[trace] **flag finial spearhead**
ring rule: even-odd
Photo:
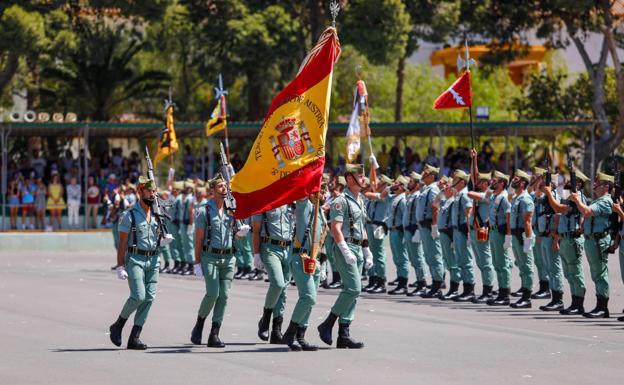
[[[339,1],[335,0],[332,0],[330,4],[330,12],[332,19],[332,27],[336,28],[335,27],[335,21],[338,14],[340,10],[340,5]]]
[[[219,74],[218,79],[218,87],[215,87],[215,93],[216,97],[214,98],[218,99],[222,96],[224,96],[228,94],[228,91],[223,88],[223,83],[222,74]]]

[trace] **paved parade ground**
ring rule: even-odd
[[[324,346],[319,352],[290,352],[286,346],[270,345],[259,340],[256,333],[266,287],[264,282],[235,281],[220,337],[228,346],[222,350],[190,345],[189,337],[204,290],[203,279],[166,275],[161,276],[157,297],[141,338],[150,348],[146,351],[128,351],[114,347],[108,338],[108,327],[116,318],[128,294],[127,283],[118,280],[109,268],[114,262],[114,253],[97,250],[90,253],[49,252],[44,254],[0,252],[0,384],[301,384],[582,384],[622,384],[624,380],[624,324],[614,319],[592,320],[541,312],[536,308],[547,302],[533,300],[533,310],[520,310],[401,297],[362,295],[351,334],[367,344],[363,350],[338,350]],[[310,342],[322,345],[315,328],[329,310],[337,291],[321,290],[308,335]],[[624,297],[617,258],[610,256],[612,298],[608,308],[617,317],[624,306]],[[284,324],[289,321],[297,290],[290,287]],[[589,290],[585,306],[590,309],[594,306],[593,288],[587,267],[585,271]],[[518,288],[517,272],[514,268],[513,290]],[[124,330],[124,347],[130,328],[130,321]],[[569,292],[566,287],[566,306],[569,302]]]

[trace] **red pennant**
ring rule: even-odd
[[[470,79],[470,72],[466,71],[445,91],[434,101],[433,109],[467,108],[472,106],[472,93]]]

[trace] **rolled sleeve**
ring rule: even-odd
[[[119,222],[118,229],[119,232],[129,233],[131,229],[131,210],[126,210],[123,214],[121,221]]]
[[[337,199],[331,204],[330,211],[330,220],[333,221],[339,222],[343,222],[344,220],[343,214],[344,206],[346,203],[344,199]]]

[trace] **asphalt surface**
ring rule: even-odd
[[[536,308],[546,300],[533,301],[533,310],[520,310],[401,297],[363,295],[359,301],[356,318],[351,329],[352,336],[367,343],[365,349],[348,351],[325,346],[318,338],[315,328],[327,314],[337,294],[336,290],[321,290],[308,334],[309,341],[323,346],[319,352],[289,352],[286,346],[270,345],[259,340],[256,333],[267,283],[235,281],[221,335],[227,346],[224,350],[190,345],[189,336],[204,289],[203,279],[166,275],[161,276],[156,300],[141,338],[150,348],[143,352],[125,350],[111,345],[107,328],[116,318],[127,296],[127,283],[117,280],[109,268],[114,261],[113,252],[18,254],[0,252],[0,384],[269,384],[419,384],[620,384],[624,383],[624,324],[614,318],[594,320],[542,312]],[[610,309],[615,317],[621,314],[624,298],[617,257],[610,256],[612,291]],[[585,274],[588,281],[587,309],[594,307],[593,286],[586,266]],[[291,287],[288,294],[287,323],[297,296],[296,289]],[[512,290],[520,286],[515,269]],[[124,330],[124,341],[130,330],[128,324]],[[569,302],[567,286],[565,300]]]

